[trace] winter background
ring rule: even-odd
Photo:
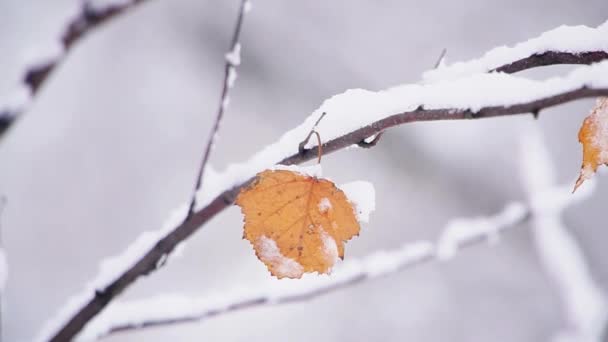
[[[142,231],[159,228],[172,209],[189,198],[202,152],[218,102],[225,57],[239,1],[153,0],[112,21],[80,42],[44,87],[30,110],[0,143],[0,192],[8,201],[0,219],[10,272],[2,303],[2,334],[5,341],[29,341],[47,319],[96,273],[99,259],[121,252]],[[432,67],[444,47],[450,62],[478,57],[491,47],[523,41],[562,24],[597,26],[608,18],[608,2],[603,0],[481,1],[322,1],[290,2],[263,0],[254,2],[252,12],[246,17],[242,37],[242,66],[211,162],[215,170],[245,159],[303,121],[324,99],[350,88],[380,89],[420,80],[422,72]],[[303,303],[244,310],[195,323],[115,335],[107,341],[225,340],[306,341],[358,340],[415,341],[548,341],[567,325],[560,295],[539,260],[528,223],[502,234],[499,244],[471,247],[448,261],[425,264]],[[435,240],[451,218],[497,214],[508,202],[527,198],[519,173],[522,137],[534,126],[541,129],[560,184],[574,184],[582,155],[576,132],[594,102],[588,99],[545,111],[537,122],[529,115],[472,121],[407,124],[388,131],[378,146],[371,150],[349,149],[324,157],[324,174],[339,183],[362,179],[375,184],[377,208],[360,236],[347,244],[346,259],[422,239]],[[234,206],[214,219],[189,241],[182,257],[128,289],[120,299],[138,299],[165,292],[198,295],[273,282],[263,264],[254,257],[250,244],[242,239],[242,216]],[[40,53],[63,30],[65,19],[77,4],[75,0],[36,1],[2,0],[0,6],[0,93],[10,91],[21,74],[23,62]],[[567,209],[562,217],[583,250],[596,283],[608,291],[608,253],[605,247],[605,204],[608,200],[608,181],[601,174],[593,197]],[[564,73],[572,67],[558,66],[524,73],[534,78]]]

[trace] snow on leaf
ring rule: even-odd
[[[258,257],[267,267],[271,274],[279,278],[300,278],[302,274],[311,272],[328,273],[339,258],[344,257],[344,242],[359,234],[360,228],[353,207],[342,190],[338,189],[332,181],[290,170],[267,170],[258,174],[255,182],[247,188],[242,190],[236,201],[245,216],[244,237],[252,243]]]
[[[328,211],[328,210],[332,208],[331,202],[326,198],[322,198],[319,202],[318,205],[319,211],[320,213],[324,213]]]
[[[303,273],[303,267],[293,259],[284,256],[280,251],[275,241],[266,237],[263,234],[254,244],[259,259],[267,265],[270,270],[274,270],[277,274],[281,274],[289,278],[300,278]]]
[[[580,175],[575,184],[574,191],[586,180],[592,177],[600,165],[604,164],[608,164],[608,97],[599,98],[590,115],[584,121],[579,133],[579,140],[583,147],[583,160]]]
[[[346,195],[355,207],[355,214],[359,222],[369,222],[370,215],[375,209],[375,189],[372,183],[365,181],[359,181],[361,180],[339,185],[339,187]]]

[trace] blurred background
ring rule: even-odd
[[[158,229],[171,210],[189,198],[204,144],[218,105],[224,61],[239,4],[235,1],[152,0],[101,28],[80,42],[48,81],[29,111],[0,142],[0,193],[9,200],[0,220],[11,273],[3,300],[3,334],[5,341],[28,341],[58,308],[96,274],[99,259],[119,253],[143,231]],[[265,0],[253,2],[253,9],[245,19],[239,76],[211,163],[219,171],[232,162],[240,162],[302,121],[326,98],[350,88],[382,89],[402,83],[418,82],[422,72],[432,67],[443,48],[447,48],[447,63],[478,57],[494,46],[522,41],[563,24],[596,26],[608,19],[608,2],[600,0],[335,1],[292,1]],[[559,298],[538,261],[527,225],[507,232],[498,244],[469,248],[448,262],[427,264],[299,304],[246,310],[196,323],[113,336],[107,341],[198,341],[202,340],[249,341],[373,340],[394,341],[547,341],[566,324]],[[561,183],[573,184],[582,158],[577,132],[594,101],[586,100],[547,110],[535,122],[530,115],[474,121],[411,124],[389,130],[375,149],[341,151],[323,158],[324,173],[340,184],[362,178],[376,185],[377,209],[359,237],[348,243],[347,258],[396,247],[407,241],[437,238],[449,218],[495,214],[509,201],[526,199],[518,173],[520,133],[532,125],[541,127]],[[197,295],[237,286],[253,286],[273,281],[242,235],[241,212],[234,206],[221,214],[188,241],[183,257],[131,287],[121,298],[134,299],[169,292]],[[0,94],[11,91],[21,75],[23,63],[57,39],[78,1],[1,0],[0,7]],[[608,259],[605,205],[608,200],[608,179],[600,174],[598,189],[591,199],[566,211],[564,219],[583,249],[597,283],[608,291]],[[571,67],[551,67],[525,74],[537,78],[566,73]]]

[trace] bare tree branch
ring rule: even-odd
[[[604,51],[594,51],[579,53],[575,53],[556,51],[549,51],[539,54],[535,54],[491,70],[497,72],[514,73],[536,67],[552,65],[571,64],[590,64],[608,59],[608,52]]]
[[[156,245],[141,257],[138,262],[126,269],[120,276],[104,289],[99,289],[91,299],[72,316],[51,340],[56,341],[68,341],[73,337],[114,298],[141,276],[146,275],[156,270],[160,260],[170,254],[178,244],[189,237],[217,214],[232,204],[241,188],[249,184],[250,180],[244,183],[223,192],[202,209],[193,213],[189,218],[156,243]],[[601,96],[608,96],[608,88],[595,88],[583,87],[578,89],[524,103],[504,106],[485,107],[476,112],[453,108],[424,110],[423,108],[390,116],[327,142],[322,146],[324,153],[328,154],[355,144],[370,136],[380,133],[388,128],[411,122],[472,119],[485,118],[529,113],[536,110],[540,110],[579,99]],[[316,148],[306,150],[285,158],[277,163],[288,165],[299,164],[317,157]]]
[[[127,1],[119,1],[114,4],[111,3],[106,6],[94,6],[88,1],[83,1],[79,11],[66,25],[63,33],[60,39],[62,53],[49,61],[47,60],[27,67],[29,68],[23,72],[22,84],[28,88],[30,95],[28,101],[32,101],[34,97],[45,82],[55,69],[65,58],[75,43],[79,41],[92,31],[104,23],[142,3],[148,0],[129,0]],[[25,108],[26,104],[21,108],[0,108],[0,136],[12,124]]]
[[[187,219],[192,215],[195,209],[197,192],[201,189],[202,181],[204,174],[205,168],[209,159],[220,125],[225,110],[228,104],[230,90],[233,86],[236,76],[236,68],[240,63],[240,45],[239,40],[244,17],[250,5],[248,0],[241,0],[241,3],[237,19],[232,38],[229,52],[226,56],[225,68],[222,91],[220,99],[219,105],[214,124],[207,142],[202,160],[197,174],[197,178],[186,218]]]

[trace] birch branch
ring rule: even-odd
[[[231,167],[222,176],[208,171],[203,181],[204,193],[200,193],[196,203],[200,206],[188,219],[172,228],[159,232],[157,240],[146,239],[144,245],[137,245],[137,253],[126,252],[128,257],[111,277],[107,277],[101,282],[91,284],[55,318],[59,327],[47,326],[41,335],[44,341],[51,330],[52,341],[69,341],[94,317],[135,280],[156,270],[179,243],[185,240],[217,214],[232,204],[240,189],[249,183],[254,174],[276,163],[289,165],[302,163],[316,157],[316,147],[310,146],[302,152],[298,152],[298,144],[323,112],[329,113],[317,129],[328,142],[322,145],[324,153],[328,154],[353,145],[388,128],[411,122],[442,120],[472,119],[531,113],[579,99],[608,95],[608,61],[591,66],[579,67],[566,77],[540,81],[535,81],[499,73],[479,74],[449,82],[444,82],[433,85],[406,85],[379,92],[370,92],[361,90],[347,91],[328,100],[300,126],[284,134],[280,140],[258,153],[245,163]],[[295,154],[285,156],[291,146]]]

